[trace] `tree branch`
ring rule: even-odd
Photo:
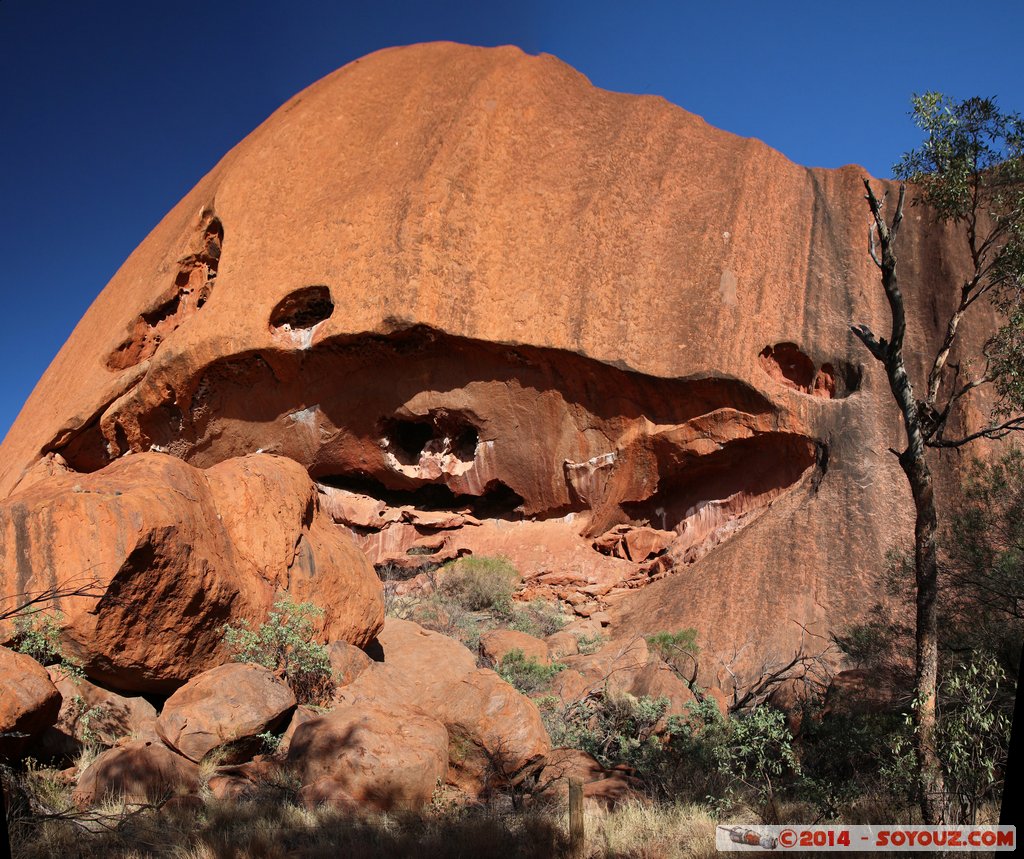
[[[861,341],[876,359],[884,363],[886,359],[887,351],[887,345],[884,339],[879,340],[866,325],[850,325],[851,330]]]
[[[942,448],[958,448],[970,442],[980,438],[997,439],[1004,437],[1010,432],[1024,430],[1024,416],[1018,416],[999,425],[991,426],[970,434],[962,438],[949,440],[940,438],[930,439],[925,442],[929,447]]]

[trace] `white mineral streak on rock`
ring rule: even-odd
[[[564,464],[566,476],[577,495],[588,506],[593,507],[603,499],[607,486],[608,481],[618,457],[617,452],[613,451],[593,457],[583,463],[574,463],[567,460]]]

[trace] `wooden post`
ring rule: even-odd
[[[585,853],[585,838],[583,808],[583,787],[579,781],[569,779],[569,854],[572,859],[584,859]]]

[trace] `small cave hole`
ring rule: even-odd
[[[793,343],[781,343],[774,346],[766,346],[759,355],[760,364],[767,373],[781,383],[805,393],[810,393],[816,375],[814,362]]]
[[[328,287],[321,285],[307,287],[291,292],[275,306],[270,316],[270,324],[272,328],[309,329],[330,317],[334,309],[334,304]]]
[[[781,343],[774,346],[767,346],[760,352],[758,357],[761,368],[772,378],[784,385],[805,394],[824,399],[835,399],[845,397],[859,389],[862,375],[862,367],[840,360],[825,363],[816,368],[814,361],[793,343]]]
[[[477,428],[471,425],[463,428],[452,440],[452,451],[456,457],[465,462],[469,462],[474,460],[479,439]]]
[[[388,449],[402,465],[417,465],[428,442],[434,438],[434,428],[430,423],[422,421],[404,421],[398,419],[384,422],[382,429],[383,437],[389,442]]]

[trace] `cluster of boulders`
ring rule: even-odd
[[[80,772],[69,769],[76,803],[85,808],[114,795],[128,802],[180,803],[204,793],[225,799],[249,797],[268,783],[292,785],[304,803],[378,808],[419,807],[429,802],[439,788],[447,787],[471,800],[530,781],[547,789],[571,776],[595,784],[588,794],[607,803],[631,787],[628,773],[607,771],[579,750],[552,749],[537,706],[490,669],[478,667],[478,657],[457,641],[408,621],[389,618],[366,651],[340,640],[329,647],[337,689],[328,708],[299,704],[283,676],[257,664],[228,662],[197,674],[165,699],[124,696],[56,666],[45,667],[26,655],[0,647],[0,674],[5,691],[0,709],[0,733],[8,735],[3,750],[10,759],[27,754],[68,763],[87,745],[103,750]],[[593,656],[575,655],[577,637],[559,632],[549,642],[506,629],[485,635],[482,659],[498,661],[514,648],[547,662],[555,656],[575,666],[563,673],[562,694],[576,694],[586,683],[613,682],[643,694],[666,692],[642,641],[626,648],[609,646]]]
[[[44,667],[27,655],[0,647],[0,680],[5,688],[0,714],[3,754],[12,759],[27,755],[69,765],[86,746],[101,751],[79,771],[70,765],[65,776],[75,782],[74,801],[85,808],[112,796],[135,803],[197,804],[202,796],[234,801],[257,795],[269,786],[294,790],[304,804],[364,808],[423,807],[442,788],[468,802],[524,786],[549,795],[566,790],[569,777],[583,782],[588,800],[608,807],[633,791],[637,781],[626,768],[608,770],[583,751],[552,747],[536,703],[489,669],[515,650],[540,663],[566,666],[555,676],[550,691],[565,705],[600,690],[669,698],[669,714],[682,714],[694,697],[690,689],[642,639],[609,643],[584,624],[540,639],[516,630],[497,629],[483,634],[478,655],[455,640],[411,622],[390,617],[365,649],[340,640],[328,646],[335,690],[326,707],[300,704],[282,673],[251,663],[227,662],[198,673],[168,696],[123,696],[59,665]]]

